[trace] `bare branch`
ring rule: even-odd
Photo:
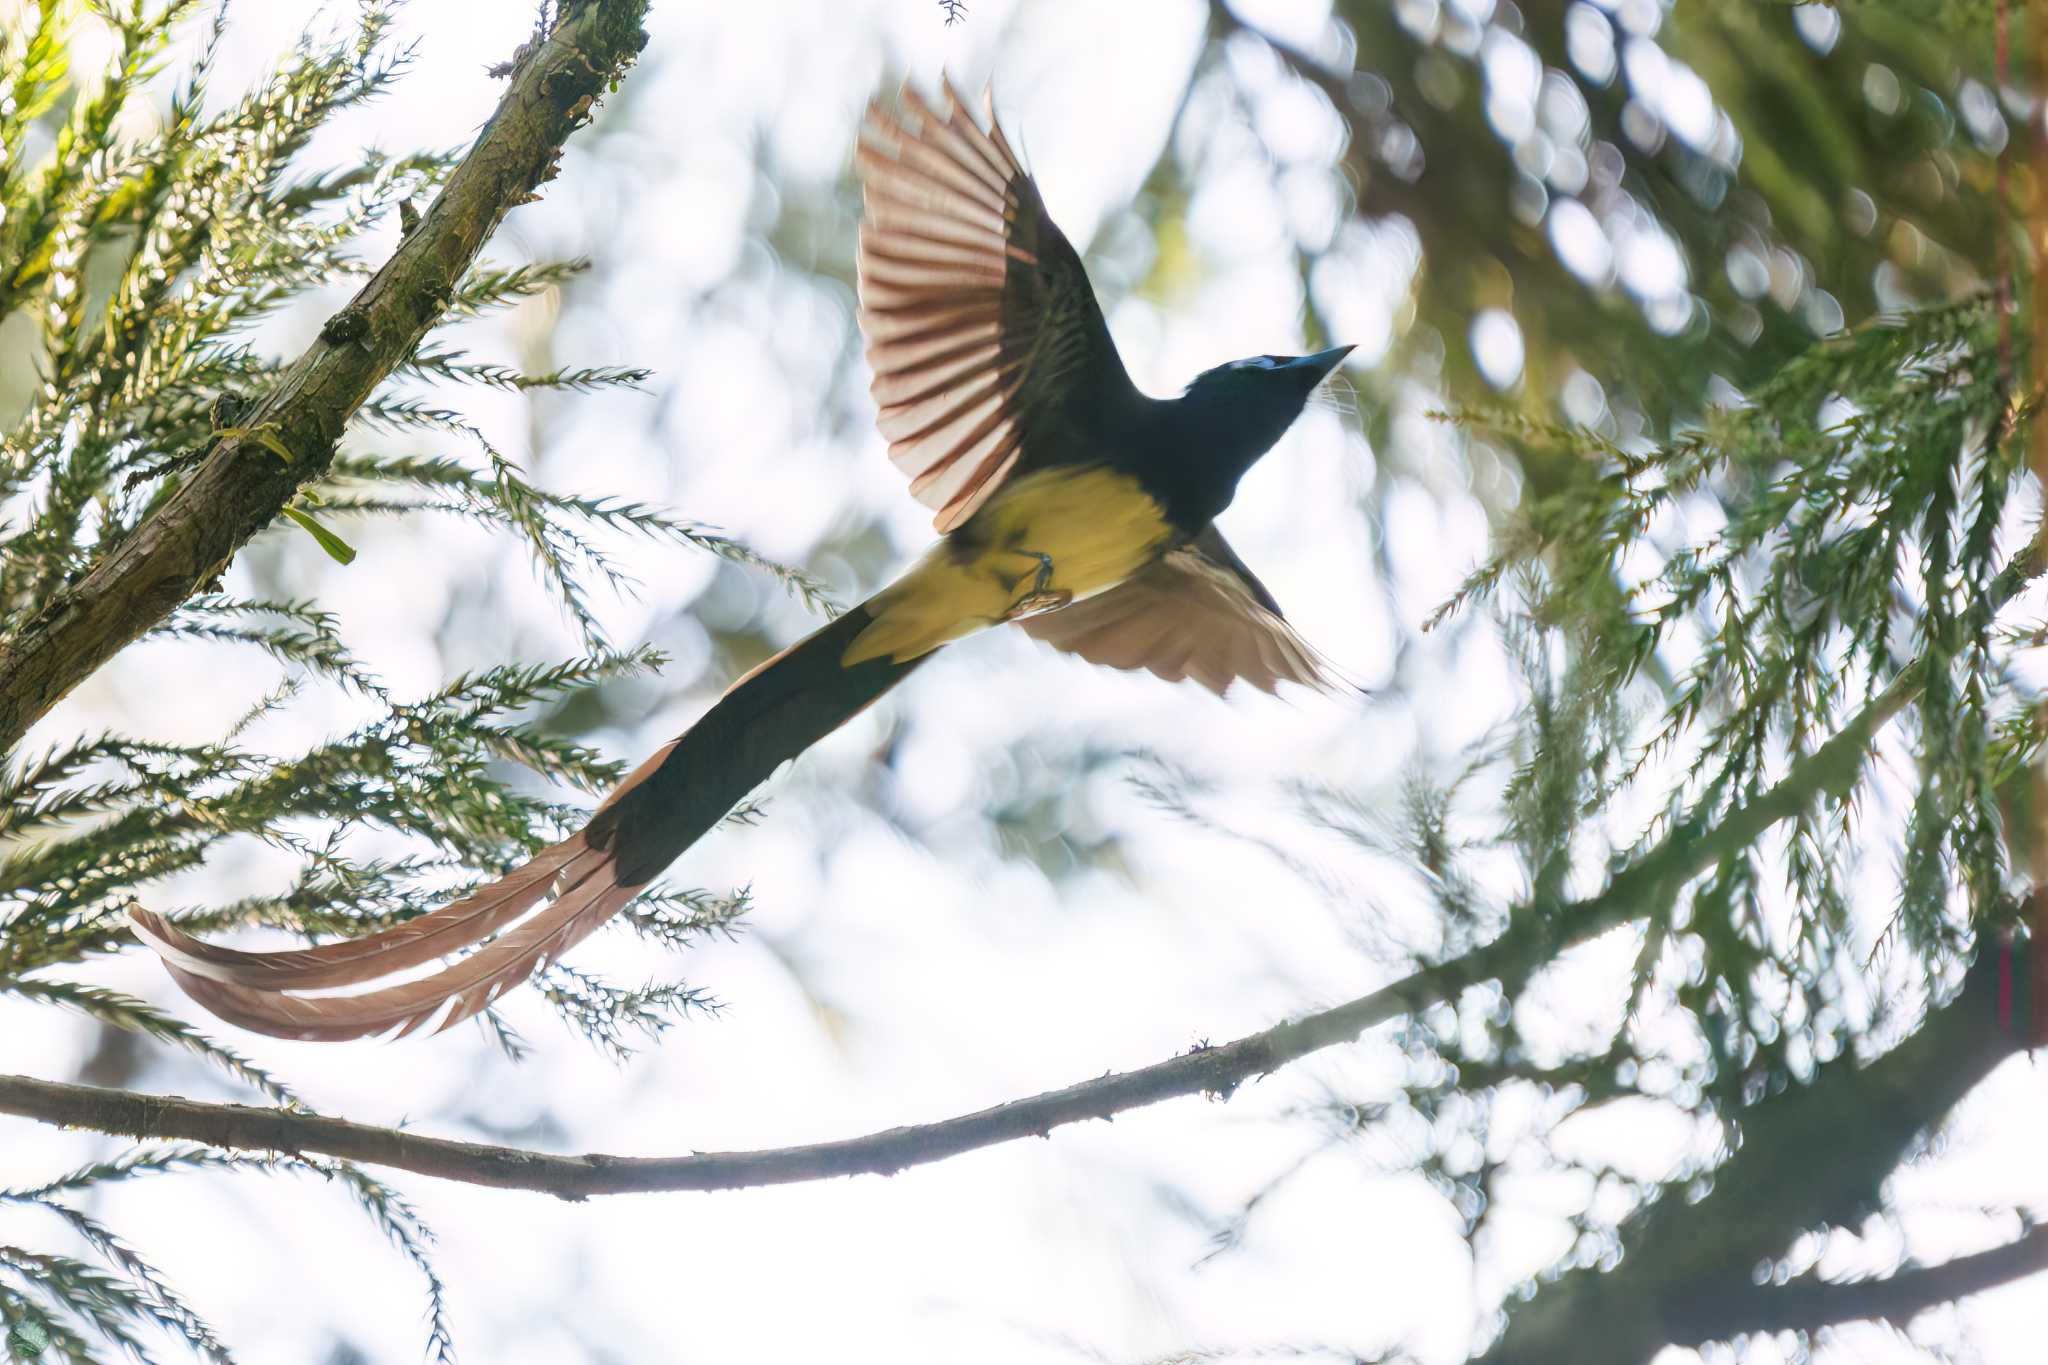
[[[549,178],[563,143],[646,41],[640,25],[648,0],[564,0],[555,29],[524,54],[495,113],[437,198],[391,259],[327,325],[316,342],[158,510],[12,637],[0,642],[0,752],[9,751],[36,721],[83,679],[217,577],[247,540],[273,523],[301,486],[326,470],[345,424],[378,384],[413,352],[503,216]]]
[[[593,1154],[566,1156],[455,1141],[293,1111],[197,1101],[0,1075],[0,1111],[51,1123],[137,1137],[182,1138],[221,1147],[321,1154],[477,1184],[542,1191],[573,1200],[600,1194],[669,1190],[713,1190],[798,1182],[855,1174],[885,1174],[1026,1136],[1044,1136],[1057,1127],[1187,1095],[1226,1096],[1240,1084],[1320,1049],[1354,1039],[1368,1027],[1449,995],[1490,973],[1510,941],[1505,938],[1471,955],[1412,975],[1358,1000],[1216,1047],[1205,1047],[1132,1072],[1111,1075],[951,1119],[809,1146],[664,1158],[638,1158]],[[1518,980],[1539,964],[1531,962],[1514,973]]]
[[[1904,1330],[1918,1314],[2048,1270],[2048,1227],[2037,1227],[2016,1241],[1982,1252],[1934,1265],[1900,1270],[1884,1278],[1847,1282],[1800,1281],[1772,1289],[1759,1289],[1748,1300],[1749,1316],[1731,1315],[1716,1327],[1717,1339],[1738,1333],[1815,1330],[1852,1321],[1885,1322]]]

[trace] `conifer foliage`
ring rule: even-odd
[[[273,923],[304,934],[355,934],[388,924],[517,859],[580,818],[521,772],[592,793],[617,780],[621,766],[531,720],[537,706],[661,663],[650,649],[612,649],[583,603],[611,573],[599,534],[649,535],[772,571],[813,603],[816,587],[715,533],[645,506],[537,488],[465,418],[421,388],[420,381],[576,392],[638,383],[641,371],[578,367],[537,375],[474,362],[430,339],[353,413],[322,470],[305,479],[269,534],[295,537],[301,552],[349,560],[348,521],[365,515],[462,516],[521,539],[589,645],[580,659],[488,668],[420,697],[396,697],[344,645],[319,605],[201,590],[168,605],[142,639],[238,643],[275,659],[280,679],[232,729],[207,744],[172,744],[120,733],[52,734],[0,767],[0,993],[77,1013],[199,1056],[266,1101],[303,1109],[289,1087],[186,1022],[61,970],[134,945],[123,918],[135,892],[245,839],[295,856],[301,872],[285,892],[169,911],[194,928]],[[229,10],[191,0],[34,0],[0,34],[0,320],[8,321],[0,405],[0,649],[48,612],[57,595],[140,534],[225,438],[248,436],[239,459],[300,460],[275,432],[243,426],[244,415],[291,374],[292,360],[253,345],[251,330],[319,284],[371,278],[363,234],[434,196],[461,160],[460,151],[366,152],[350,163],[314,164],[306,153],[316,131],[404,78],[409,54],[390,40],[390,5],[368,0],[336,36],[308,36],[246,94],[216,89],[212,71]],[[426,1229],[395,1191],[351,1163],[149,1144],[55,1180],[0,1191],[0,1200],[44,1209],[89,1255],[0,1246],[0,1313],[13,1359],[94,1361],[110,1350],[153,1359],[167,1333],[208,1360],[230,1360],[229,1349],[138,1249],[78,1210],[79,1195],[103,1183],[209,1170],[321,1177],[352,1197],[427,1279],[430,1356],[453,1358]],[[704,1000],[680,982],[628,987],[558,966],[542,988],[570,1026],[617,1054]],[[373,719],[307,749],[271,753],[245,740],[252,724],[326,685],[371,703]],[[581,263],[480,264],[463,275],[435,311],[443,321],[488,313],[560,284]],[[671,946],[735,924],[745,898],[681,891],[647,896],[623,922]],[[414,835],[428,852],[393,860],[352,853],[347,834],[368,826]],[[378,428],[441,433],[450,453],[432,458],[386,456],[373,439]],[[592,7],[564,4],[543,15],[540,39]],[[80,69],[77,55],[112,37],[106,69]],[[520,1040],[494,1019],[498,1040],[516,1052]]]

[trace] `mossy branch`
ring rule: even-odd
[[[499,221],[550,177],[564,142],[643,47],[646,0],[564,0],[554,30],[521,52],[499,107],[424,215],[390,259],[324,328],[319,339],[237,425],[243,435],[220,441],[192,475],[130,534],[0,645],[0,753],[11,749],[50,708],[109,658],[164,620],[179,604],[216,581],[237,550],[279,517],[304,485],[326,471],[344,426],[376,387],[407,359],[445,310]]]

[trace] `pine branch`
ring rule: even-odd
[[[313,1176],[341,1188],[421,1275],[426,1289],[429,1357],[442,1365],[453,1365],[452,1335],[446,1312],[445,1287],[427,1257],[435,1237],[410,1204],[395,1191],[350,1163],[278,1153],[233,1153],[186,1145],[134,1149],[77,1169],[36,1186],[0,1190],[0,1204],[39,1205],[70,1221],[78,1216],[60,1199],[107,1183],[154,1175],[199,1171],[226,1171]],[[174,1319],[180,1316],[179,1302],[145,1262],[148,1276],[137,1276],[145,1294],[169,1309]],[[212,1333],[189,1330],[205,1326],[193,1317],[182,1325],[174,1320],[164,1324],[204,1351]],[[137,1267],[121,1264],[130,1253],[126,1247],[100,1246],[91,1228],[74,1228],[133,1276]],[[0,1308],[9,1304],[4,1286],[0,1286]]]
[[[188,1051],[280,1104],[298,1106],[297,1097],[278,1079],[237,1052],[204,1036],[187,1024],[135,998],[91,984],[24,977],[0,977],[0,993],[71,1009],[109,1026],[124,1029]]]
[[[274,522],[304,484],[325,472],[344,426],[376,386],[407,358],[444,310],[498,222],[549,177],[565,140],[643,46],[646,0],[588,0],[562,5],[555,29],[518,62],[499,108],[413,232],[272,390],[140,526],[101,557],[83,579],[57,593],[14,637],[0,642],[0,751],[11,749],[27,729],[84,678],[219,575],[241,545]]]
[[[33,1200],[59,1219],[125,1278],[140,1315],[183,1339],[213,1365],[234,1365],[234,1356],[204,1317],[176,1291],[157,1267],[121,1237],[94,1218],[55,1200]]]

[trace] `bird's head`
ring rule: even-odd
[[[1306,356],[1260,355],[1233,361],[1202,372],[1188,386],[1187,394],[1225,395],[1234,401],[1265,402],[1297,413],[1312,390],[1355,348],[1349,344]]]
[[[1312,392],[1354,348],[1347,345],[1304,356],[1261,355],[1238,360],[1204,371],[1190,383],[1181,400],[1180,407],[1191,421],[1191,435],[1216,458],[1234,466],[1239,475],[1266,452],[1298,417]]]

